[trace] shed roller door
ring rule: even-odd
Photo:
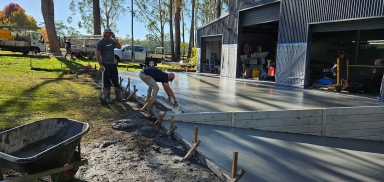
[[[312,32],[324,32],[345,31],[361,30],[380,29],[384,29],[384,18],[374,18],[372,19],[365,19],[357,20],[343,21],[327,23],[311,24]]]
[[[242,21],[242,26],[249,26],[257,24],[265,23],[275,21],[279,21],[280,9],[280,2],[276,3],[255,8],[242,12],[242,18],[241,23]]]

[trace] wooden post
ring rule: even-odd
[[[119,84],[121,87],[123,80],[120,76],[120,80]]]
[[[234,151],[233,154],[232,167],[231,180],[234,180],[236,176],[237,169],[238,153],[239,152]]]
[[[126,88],[125,89],[125,93],[130,93],[130,78],[128,78],[128,82]]]
[[[128,96],[126,100],[128,100],[132,97],[136,99],[136,95],[135,95],[138,90],[137,88],[136,90],[136,85],[134,85],[134,89],[133,93],[132,93]]]
[[[161,124],[163,117],[166,117],[164,116],[168,113],[164,112],[162,115],[158,115],[157,118],[158,118],[156,122],[153,124],[158,125],[156,124],[160,125],[161,125]]]
[[[174,117],[173,114],[170,118],[170,128],[168,129],[172,129],[174,126]],[[195,141],[195,143],[196,143],[196,142]]]
[[[194,144],[196,144],[198,140],[198,126],[195,126],[194,135]],[[195,156],[196,156],[196,151],[192,154]]]
[[[128,64],[126,67],[126,68],[128,72],[129,67]]]
[[[177,128],[177,126],[174,126],[174,116],[172,115],[170,119],[170,127],[167,133],[165,134],[170,135],[174,134],[173,133]]]
[[[196,151],[198,146],[200,145],[201,141],[199,140],[200,141],[196,141],[198,142],[194,144],[194,145],[185,156],[181,161],[184,161],[190,158],[192,154]]]
[[[144,111],[148,105],[149,103],[148,101],[141,109],[141,111]]]

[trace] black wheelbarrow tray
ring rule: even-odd
[[[86,164],[86,160],[83,161],[80,156],[80,140],[89,130],[89,124],[65,118],[51,118],[37,121],[1,132],[0,131],[0,181],[3,177],[1,171],[2,168],[8,168],[13,169],[21,173],[27,173],[27,176],[39,178],[43,175],[50,175],[80,166]],[[33,178],[23,178],[14,181],[31,180]],[[76,167],[74,164],[74,156],[78,162]],[[78,147],[78,151],[75,152],[76,147]]]

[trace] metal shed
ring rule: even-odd
[[[204,59],[201,55],[205,49],[204,44],[204,37],[218,35],[222,36],[222,53],[221,57],[223,68],[219,75],[234,78],[240,77],[241,68],[240,57],[242,53],[242,48],[241,39],[243,28],[252,25],[274,21],[278,22],[278,38],[276,50],[276,84],[286,85],[304,88],[309,86],[309,60],[311,49],[312,34],[319,32],[348,31],[353,30],[384,29],[384,0],[340,0],[336,1],[332,0],[242,0],[238,1],[232,0],[229,3],[229,10],[228,14],[206,25],[199,28],[197,32],[197,42],[199,58],[198,63],[202,63]]]

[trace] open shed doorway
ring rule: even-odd
[[[201,57],[202,55],[201,62],[201,72],[204,73],[220,74],[220,70],[222,63],[221,57],[222,51],[222,36],[212,36],[210,37],[203,37],[202,40],[202,50]]]
[[[260,80],[258,79],[265,80],[274,81],[276,66],[276,56],[278,37],[278,33],[279,21],[272,21],[272,22],[243,26],[241,29],[241,36],[240,40],[241,50],[240,55],[242,66],[241,72],[242,78]]]
[[[368,29],[364,30],[335,31],[323,32],[316,32],[312,33],[312,40],[310,48],[308,76],[309,85],[313,88],[325,90],[334,90],[346,93],[355,93],[364,94],[364,96],[377,97],[380,91],[381,82],[383,77],[384,63],[384,29]],[[345,61],[348,60],[348,64],[340,65],[339,76],[341,78],[337,79],[337,60],[340,55],[341,54],[347,55]],[[337,84],[342,84],[342,87],[336,88]],[[344,78],[348,81],[346,82],[340,81]]]

